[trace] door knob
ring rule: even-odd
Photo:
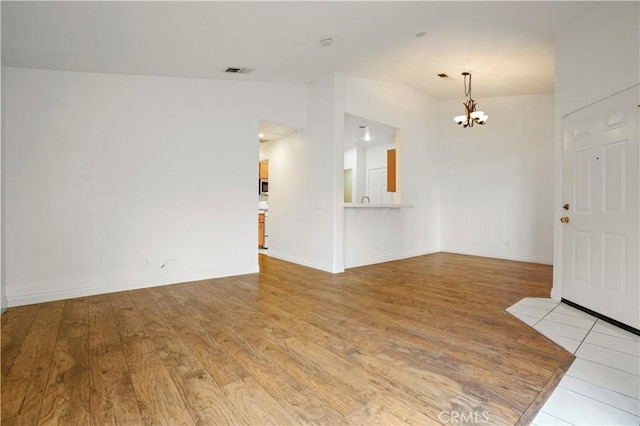
[[[571,222],[570,221],[569,217],[564,216],[560,218],[561,223],[565,223],[564,224]]]

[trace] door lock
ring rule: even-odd
[[[568,204],[564,204],[563,207],[564,210],[568,211],[570,207],[571,206],[567,203]]]
[[[565,216],[564,216],[560,218],[560,222],[565,224],[570,222],[570,221],[569,217]]]

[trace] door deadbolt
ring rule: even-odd
[[[563,205],[563,209],[568,211],[570,207],[570,206],[568,203]]]
[[[561,223],[565,223],[564,224],[571,222],[570,221],[569,217],[564,216],[560,218]]]

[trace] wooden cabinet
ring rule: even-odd
[[[258,228],[259,232],[258,239],[258,244],[259,248],[264,246],[265,234],[265,217],[264,213],[259,213],[258,218]]]
[[[259,163],[259,178],[262,179],[268,179],[268,162],[264,161]]]
[[[396,192],[396,149],[387,150],[387,192]]]

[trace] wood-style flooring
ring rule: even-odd
[[[527,424],[539,409],[573,360],[573,356],[503,310],[524,297],[549,297],[552,270],[551,266],[440,253],[399,261],[351,269],[335,275],[261,256],[261,273],[11,308],[2,315],[1,404],[2,424],[119,425],[318,424]]]

